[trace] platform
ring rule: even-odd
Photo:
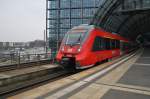
[[[40,80],[45,78],[45,76],[51,75],[49,74],[59,69],[57,65],[40,65],[42,66],[38,66],[25,68],[18,69],[6,71],[4,72],[0,72],[0,95],[4,93],[18,89],[29,85],[36,82],[40,82],[36,80],[40,77]]]
[[[150,53],[149,49],[145,48],[147,49],[142,49],[135,54],[133,55],[122,57],[122,59],[117,59],[112,61],[95,67],[73,75],[59,80],[54,81],[30,90],[25,91],[21,93],[16,94],[13,96],[9,96],[8,99],[150,99]]]

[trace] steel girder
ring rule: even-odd
[[[150,18],[148,17],[150,14],[148,13],[130,13],[124,14],[120,13],[116,13],[121,6],[121,4],[125,1],[123,0],[106,0],[102,6],[100,6],[92,20],[90,24],[92,24],[100,27],[107,31],[112,32],[118,33],[119,34],[125,37],[129,38],[133,40],[135,40],[138,35],[146,32],[150,31],[150,28],[147,26],[150,26]]]

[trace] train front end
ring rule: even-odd
[[[79,67],[81,65],[80,60],[84,60],[83,57],[84,59],[83,54],[86,52],[82,50],[85,48],[83,48],[88,37],[89,33],[89,28],[86,27],[85,29],[85,26],[77,26],[79,27],[75,27],[68,32],[65,36],[61,44],[60,48],[56,57],[57,60],[61,66],[62,66],[66,69],[79,69],[76,67]]]

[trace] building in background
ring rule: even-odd
[[[3,50],[14,50],[15,48],[22,49],[20,48],[26,49],[35,48],[39,48],[43,47],[44,49],[45,41],[41,40],[34,40],[36,41],[24,42],[0,42],[0,51]]]
[[[47,27],[46,25],[48,35],[49,47],[54,53],[57,49],[58,50],[60,42],[61,42],[64,36],[64,35],[68,30],[69,29],[80,24],[88,24],[94,15],[96,11],[96,10],[99,6],[99,2],[104,0],[47,0]]]

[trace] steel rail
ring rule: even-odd
[[[17,64],[7,65],[0,66],[0,72],[8,71],[18,69],[26,68],[35,66],[46,65],[51,63],[53,61],[51,60],[39,60],[41,61],[36,61],[32,62],[24,63]]]

